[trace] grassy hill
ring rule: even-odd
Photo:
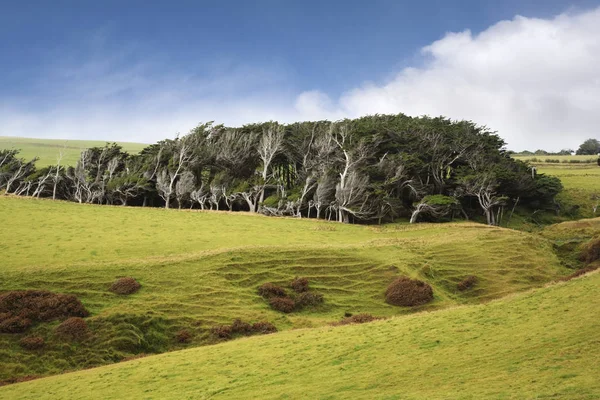
[[[74,166],[79,157],[82,150],[92,147],[100,147],[105,145],[106,141],[63,140],[57,139],[41,139],[0,136],[0,149],[20,149],[20,157],[29,160],[35,157],[39,157],[36,166],[43,167],[56,164],[57,157],[62,149],[64,154],[61,164]],[[130,153],[139,153],[147,144],[126,142],[117,142],[126,151]]]
[[[347,313],[370,313],[381,318],[479,303],[536,287],[569,273],[554,253],[552,241],[533,234],[471,223],[368,226],[348,225],[318,221],[265,217],[241,213],[205,212],[87,205],[0,196],[0,247],[3,257],[0,291],[38,289],[77,295],[92,315],[86,319],[93,335],[82,343],[65,341],[55,334],[56,322],[39,324],[26,334],[0,334],[0,380],[28,375],[45,375],[116,362],[140,353],[157,353],[218,342],[210,329],[238,318],[250,322],[269,321],[280,330],[323,326],[339,320]],[[289,314],[273,311],[257,293],[257,287],[266,281],[286,286],[296,276],[307,277],[313,290],[324,295],[324,304]],[[384,302],[384,292],[390,282],[402,274],[429,282],[434,288],[434,302],[413,308],[391,306]],[[135,277],[143,288],[132,296],[119,296],[107,290],[114,280],[124,276]],[[42,336],[47,343],[42,351],[22,350],[18,340],[27,335]],[[457,284],[468,276],[476,276],[479,284],[467,291],[457,291]],[[174,338],[179,329],[187,329],[193,336],[190,344],[179,344]]]
[[[546,398],[597,399],[600,395],[600,381],[597,376],[600,365],[600,322],[596,316],[600,305],[600,273],[593,274],[483,305],[467,306],[391,319],[362,325],[296,330],[267,336],[244,339],[218,345],[164,354],[110,366],[0,388],[0,396],[7,398],[36,399],[53,398],[85,399],[98,398],[146,398],[151,399],[220,398],[435,399],[539,399]]]

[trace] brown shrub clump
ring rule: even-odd
[[[430,285],[424,282],[418,280],[414,280],[407,277],[400,277],[391,283],[386,290],[386,302],[393,305],[402,306],[415,306],[425,304],[433,300],[433,291]]]
[[[600,259],[600,237],[595,237],[583,246],[582,250],[580,254],[580,261],[584,262],[588,264],[592,263]]]
[[[90,315],[80,301],[73,295],[57,294],[48,291],[36,290],[25,290],[21,291],[11,291],[0,294],[0,333],[16,333],[23,332],[29,328],[34,322],[46,322],[58,319],[63,319],[71,317],[84,317]]]
[[[137,282],[134,278],[130,277],[124,277],[118,279],[113,283],[109,289],[112,292],[121,295],[127,295],[132,294],[136,292],[141,288],[141,284]]]
[[[83,318],[77,317],[71,317],[64,321],[56,328],[55,332],[58,336],[74,340],[80,340],[84,338],[88,335],[89,330],[87,324]]]
[[[175,336],[175,340],[179,343],[189,343],[192,339],[193,335],[187,330],[183,329],[176,332]]]
[[[260,321],[253,324],[252,325],[252,331],[253,333],[262,334],[268,334],[272,333],[277,332],[277,328],[272,324],[268,322],[264,321]]]
[[[309,282],[307,278],[297,277],[291,282],[290,286],[296,293],[300,293],[307,292],[309,289]]]
[[[223,339],[230,339],[232,334],[232,331],[231,326],[227,325],[218,325],[220,326],[216,326],[211,329],[211,333],[218,338]]]
[[[479,279],[475,276],[469,276],[467,277],[457,284],[457,289],[460,291],[465,291],[471,288],[477,284],[478,280]]]
[[[21,339],[19,343],[22,348],[29,350],[36,350],[41,348],[44,346],[45,342],[43,338],[39,336],[28,336],[30,337],[25,337]]]
[[[286,297],[287,295],[284,289],[279,286],[277,286],[272,283],[268,282],[260,286],[258,290],[259,295],[266,299],[269,299],[275,297]]]
[[[9,379],[0,380],[0,386],[4,386],[17,383],[24,382],[36,379],[42,378],[42,376],[30,375],[26,375],[28,376],[23,376],[8,378]]]
[[[296,303],[291,298],[283,297],[272,297],[269,302],[270,306],[275,310],[280,311],[285,313],[289,313],[293,312],[296,307]]]
[[[233,334],[239,334],[246,335],[251,333],[252,331],[252,327],[249,323],[245,322],[240,319],[235,319],[231,326],[231,330]]]
[[[331,324],[335,326],[354,324],[360,324],[374,321],[380,319],[370,314],[362,313],[363,314],[359,314],[343,318],[341,321]]]
[[[303,292],[298,295],[295,300],[297,307],[316,306],[323,303],[324,299],[322,294],[309,292]]]

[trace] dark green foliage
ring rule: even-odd
[[[43,348],[45,343],[43,337],[39,336],[30,336],[22,338],[19,342],[20,346],[25,349],[28,350],[35,350]]]
[[[479,279],[475,276],[468,276],[457,284],[457,289],[460,291],[465,291],[471,288],[477,284],[478,280]]]
[[[290,298],[286,297],[272,297],[269,301],[271,308],[277,311],[286,313],[290,313],[294,311],[296,307],[295,301]]]
[[[428,283],[418,280],[414,280],[407,277],[399,277],[388,286],[385,294],[386,302],[391,305],[411,307],[425,304],[433,300],[433,291],[431,287]]]
[[[62,322],[55,330],[56,335],[64,339],[72,340],[77,341],[82,340],[88,336],[89,330],[87,324],[83,318],[77,317],[71,317]]]
[[[116,280],[111,286],[109,290],[114,293],[122,295],[127,295],[132,294],[136,292],[141,288],[141,284],[138,283],[134,278],[130,277],[124,277]]]
[[[600,142],[596,139],[589,139],[582,143],[576,153],[578,155],[596,155],[600,153]]]

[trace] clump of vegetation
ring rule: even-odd
[[[121,295],[127,295],[135,293],[141,288],[141,284],[131,277],[123,277],[116,280],[111,286],[109,290],[114,293]]]
[[[423,281],[411,279],[407,277],[399,277],[388,286],[385,294],[387,303],[392,305],[401,306],[415,306],[425,304],[433,300],[433,290],[431,286]]]
[[[234,335],[245,336],[250,336],[254,334],[268,334],[277,332],[277,328],[271,323],[265,321],[261,321],[251,324],[245,322],[240,319],[236,319],[231,325],[220,325],[212,328],[211,333],[216,337],[220,339],[231,339]]]
[[[301,277],[297,277],[291,282],[290,287],[297,293],[309,292],[309,282],[307,278]]]
[[[457,289],[460,291],[465,291],[471,288],[477,284],[478,280],[479,279],[475,276],[468,276],[457,284]]]
[[[259,295],[266,299],[269,299],[275,297],[287,297],[286,291],[282,287],[272,284],[274,283],[267,282],[259,287],[258,290]]]
[[[84,317],[89,315],[89,313],[75,295],[57,294],[48,291],[34,290],[26,290],[24,291],[14,291],[6,292],[0,295],[0,332],[5,333],[17,333],[24,332],[36,322],[46,322],[58,319],[63,319],[71,317]]]
[[[22,338],[19,342],[19,343],[21,347],[27,350],[35,350],[43,348],[45,344],[45,340],[40,336],[30,336]]]
[[[296,304],[294,300],[288,297],[274,297],[269,300],[270,307],[275,310],[280,311],[286,313],[290,313],[294,311],[296,307]]]
[[[188,343],[192,340],[193,336],[189,331],[185,329],[182,329],[175,333],[175,340],[179,343]]]
[[[337,326],[347,325],[352,324],[360,324],[374,321],[380,319],[379,318],[367,313],[358,314],[349,316],[345,316],[341,321],[333,323],[332,325]]]
[[[64,321],[56,328],[55,333],[59,336],[63,338],[74,340],[82,340],[88,335],[89,331],[87,324],[83,318],[77,317],[71,317]]]
[[[316,306],[320,304],[324,301],[323,295],[319,293],[307,292],[303,292],[298,295],[295,300],[296,306],[300,308],[308,306]]]
[[[28,381],[41,378],[41,376],[33,375],[25,375],[27,376],[22,376],[7,378],[9,379],[0,380],[0,386],[4,386]]]
[[[582,247],[582,250],[580,254],[580,261],[585,262],[583,263],[589,264],[594,262],[600,260],[600,236],[599,236],[592,239]]]
[[[600,268],[600,265],[592,265],[587,267],[580,269],[569,275],[561,278],[560,281],[568,281],[577,277],[584,275],[597,269]]]

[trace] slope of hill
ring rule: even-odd
[[[600,397],[600,381],[597,376],[600,366],[600,322],[597,317],[600,301],[600,274],[594,273],[584,277],[482,305],[470,306],[408,316],[356,326],[290,331],[273,335],[239,340],[219,345],[181,351],[90,370],[0,388],[0,396],[7,398],[38,399],[51,398],[157,398],[301,398],[472,399],[480,398],[495,399],[534,399],[549,398],[594,399]]]
[[[56,322],[40,324],[21,334],[0,334],[0,380],[27,375],[45,375],[115,362],[139,353],[156,353],[218,342],[210,331],[214,326],[232,323],[237,317],[249,322],[268,321],[282,329],[324,326],[343,317],[345,313],[369,313],[383,317],[481,302],[542,285],[567,273],[546,239],[527,233],[470,223],[365,226],[257,216],[240,213],[194,212],[157,209],[98,206],[0,196],[0,249],[4,255],[0,291],[35,289],[77,295],[92,315],[87,319],[92,335],[82,343],[72,343],[55,336]],[[288,314],[275,311],[257,294],[258,286],[268,281],[285,286],[296,276],[308,277],[312,289],[324,296],[324,304]],[[402,274],[426,281],[433,286],[435,298],[432,303],[415,308],[395,307],[385,303],[384,292],[391,281]],[[108,289],[114,279],[129,275],[142,283],[142,290],[130,296],[114,295]],[[41,336],[46,342],[44,350],[32,351],[21,349],[18,341],[26,335]],[[456,285],[468,276],[476,276],[479,282],[469,290],[459,291]],[[191,343],[181,344],[174,339],[180,329],[187,329],[192,335]]]
[[[62,150],[64,155],[61,161],[62,165],[74,166],[78,159],[82,150],[92,147],[101,147],[105,145],[106,141],[63,140],[59,139],[41,139],[27,138],[4,136],[0,136],[0,149],[20,149],[19,157],[30,160],[37,156],[39,159],[36,164],[39,167],[43,167],[56,164],[58,155]],[[126,151],[130,153],[139,153],[147,144],[126,142],[117,142]]]

